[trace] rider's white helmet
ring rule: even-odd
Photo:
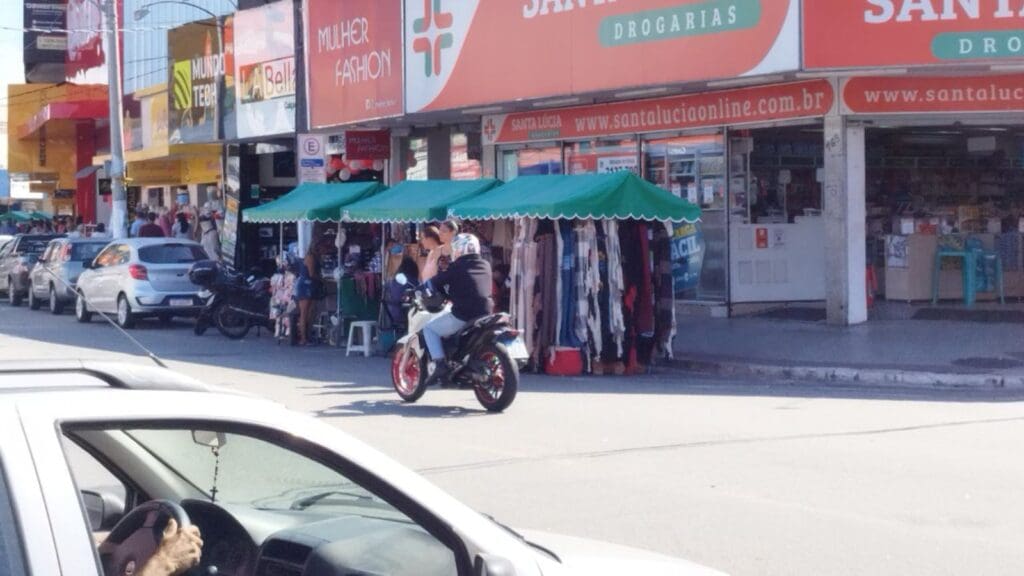
[[[455,260],[466,254],[480,254],[481,250],[479,239],[474,234],[463,233],[457,235],[452,241],[452,253]]]

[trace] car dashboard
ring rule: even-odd
[[[454,576],[457,572],[454,553],[421,527],[407,520],[346,512],[327,514],[321,512],[264,510],[197,500],[185,500],[182,504],[194,525],[200,529],[204,543],[201,566],[205,570],[215,566],[218,576],[354,576],[386,574],[398,576]]]

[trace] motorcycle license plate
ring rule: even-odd
[[[169,304],[173,307],[186,307],[194,305],[192,299],[186,298],[184,299],[170,299]]]
[[[522,337],[515,337],[514,339],[506,340],[503,343],[508,351],[511,358],[515,360],[525,360],[529,358],[529,355]]]

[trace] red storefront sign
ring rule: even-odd
[[[321,128],[399,115],[403,114],[403,65],[401,0],[307,0],[306,42],[309,74],[309,102],[312,127]]]
[[[614,89],[796,70],[799,65],[799,1],[793,0],[405,0],[406,98],[408,112],[450,109],[482,104]]]
[[[350,160],[356,159],[363,160],[386,160],[390,158],[390,133],[385,130],[380,131],[345,131],[345,142],[346,158]]]
[[[733,125],[787,119],[823,116],[833,108],[834,96],[832,86],[827,80],[810,80],[798,82],[602,105],[488,116],[483,121],[483,137],[486,144],[506,143],[638,133],[704,127]]]
[[[848,112],[856,114],[972,112],[1024,111],[1024,74],[994,76],[926,77],[857,77],[845,81],[843,89],[843,103]]]
[[[930,65],[1012,61],[1024,58],[1024,8],[1019,0],[804,0],[803,10],[804,67],[809,69]]]

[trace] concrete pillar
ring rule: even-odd
[[[390,159],[388,165],[388,173],[385,179],[385,184],[389,186],[393,186],[404,179],[404,171],[403,157],[406,151],[403,145],[403,138],[393,133],[390,138]]]
[[[849,124],[844,116],[834,114],[826,117],[824,131],[825,157],[824,210],[826,221],[826,303],[828,324],[844,326],[867,322],[866,283],[865,277],[866,253],[865,140],[863,126]]]
[[[497,178],[497,148],[493,145],[484,145],[482,148],[482,156],[481,160],[483,177],[488,178]]]
[[[434,180],[439,179],[450,179],[451,171],[451,130],[447,125],[433,129],[431,129],[427,136],[428,142],[428,179]]]

